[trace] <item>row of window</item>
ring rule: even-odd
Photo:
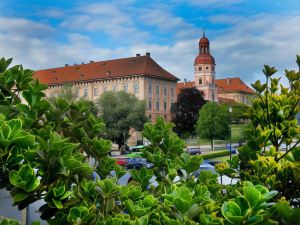
[[[200,66],[197,68],[195,66],[195,70],[202,71],[203,71],[203,68],[205,68],[205,70],[209,70],[209,66],[204,67]],[[213,72],[215,69],[215,67],[214,66],[211,67],[212,69]]]
[[[160,101],[158,98],[156,101],[155,107],[156,111],[159,111],[160,109]],[[148,102],[148,110],[152,110],[152,99],[149,99]],[[163,104],[163,110],[166,111],[167,111],[167,101],[165,100]],[[171,105],[171,107],[173,103],[172,101]]]
[[[150,84],[152,83],[148,84],[148,94],[151,95],[152,95],[152,84]],[[160,86],[158,85],[156,85],[156,87],[155,91],[156,95],[159,95],[160,93]],[[163,88],[163,92],[164,96],[167,96],[167,88],[165,85]],[[172,87],[170,88],[171,96],[174,97],[174,88]]]
[[[139,92],[139,85],[137,82],[133,84],[133,86],[134,94],[138,94]],[[93,90],[93,96],[98,96],[99,94],[98,87],[94,87]],[[89,90],[88,88],[84,88],[83,91],[83,95],[84,97],[88,97]],[[124,84],[123,86],[123,90],[124,92],[128,92],[128,84]],[[116,92],[120,90],[118,90],[118,85],[114,85],[112,89],[112,91]],[[76,97],[79,97],[80,95],[80,89],[76,89]],[[104,87],[103,89],[103,93],[104,92],[108,91],[108,87]]]

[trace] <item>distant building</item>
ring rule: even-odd
[[[48,85],[46,92],[47,97],[58,96],[62,88],[66,84],[71,84],[74,91],[78,98],[84,97],[89,100],[94,101],[98,99],[101,94],[107,91],[124,91],[135,95],[138,99],[146,101],[147,109],[146,114],[153,122],[157,116],[162,116],[167,120],[171,120],[170,107],[176,100],[176,84],[179,79],[165,70],[150,57],[150,53],[146,53],[143,57],[139,53],[135,57],[118,59],[96,62],[90,61],[90,63],[76,64],[70,66],[66,64],[64,67],[41,70],[35,72],[34,75],[40,82]]]
[[[216,80],[216,84],[218,88],[218,96],[220,99],[220,101],[227,101],[223,99],[228,99],[233,100],[237,103],[239,103],[249,105],[251,102],[251,100],[254,96],[255,92],[239,78],[237,77],[235,78],[228,78]]]
[[[214,58],[210,53],[210,44],[208,39],[204,35],[199,41],[199,53],[196,57],[194,63],[194,81],[188,82],[184,81],[176,84],[176,93],[179,94],[180,93],[180,89],[185,88],[195,87],[202,92],[205,100],[221,102],[226,103],[237,103],[250,104],[250,100],[254,95],[254,91],[243,82],[240,78],[236,78],[216,79],[215,73],[216,69],[216,66]]]

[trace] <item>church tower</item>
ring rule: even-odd
[[[210,55],[210,51],[209,40],[205,37],[204,33],[203,36],[199,41],[199,53],[194,62],[194,69],[195,87],[199,90],[203,92],[203,96],[205,100],[214,101],[218,101],[218,97],[217,88],[215,84],[215,62],[214,57]]]

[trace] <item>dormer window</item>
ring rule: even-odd
[[[106,71],[106,75],[110,75],[110,71]]]

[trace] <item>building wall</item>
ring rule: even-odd
[[[251,104],[251,100],[253,97],[253,95],[245,93],[239,92],[226,92],[220,93],[219,91],[218,96],[224,98],[232,99],[238,103],[249,105]]]
[[[155,122],[157,116],[163,116],[167,121],[171,121],[171,116],[170,112],[171,104],[175,102],[176,96],[176,81],[171,81],[163,79],[154,78],[142,76],[131,76],[131,77],[93,81],[77,83],[73,84],[72,88],[78,99],[83,97],[91,101],[95,101],[99,98],[101,94],[107,91],[124,91],[133,94],[140,100],[146,100],[146,114],[151,120],[151,121]],[[57,85],[51,86],[46,90],[46,97],[57,97],[61,91],[64,85]],[[151,86],[151,91],[150,93],[149,86]]]
[[[172,81],[164,80],[162,79],[152,78],[148,77],[150,78],[145,78],[145,98],[147,105],[147,109],[146,113],[149,118],[150,118],[152,122],[155,122],[157,116],[160,116],[164,118],[168,121],[172,120],[171,119],[171,115],[170,110],[173,103],[175,102],[176,98],[176,82]]]
[[[215,65],[205,64],[196,64],[194,67],[195,87],[199,90],[203,92],[203,96],[205,100],[216,101],[218,101],[218,91],[215,85]]]

